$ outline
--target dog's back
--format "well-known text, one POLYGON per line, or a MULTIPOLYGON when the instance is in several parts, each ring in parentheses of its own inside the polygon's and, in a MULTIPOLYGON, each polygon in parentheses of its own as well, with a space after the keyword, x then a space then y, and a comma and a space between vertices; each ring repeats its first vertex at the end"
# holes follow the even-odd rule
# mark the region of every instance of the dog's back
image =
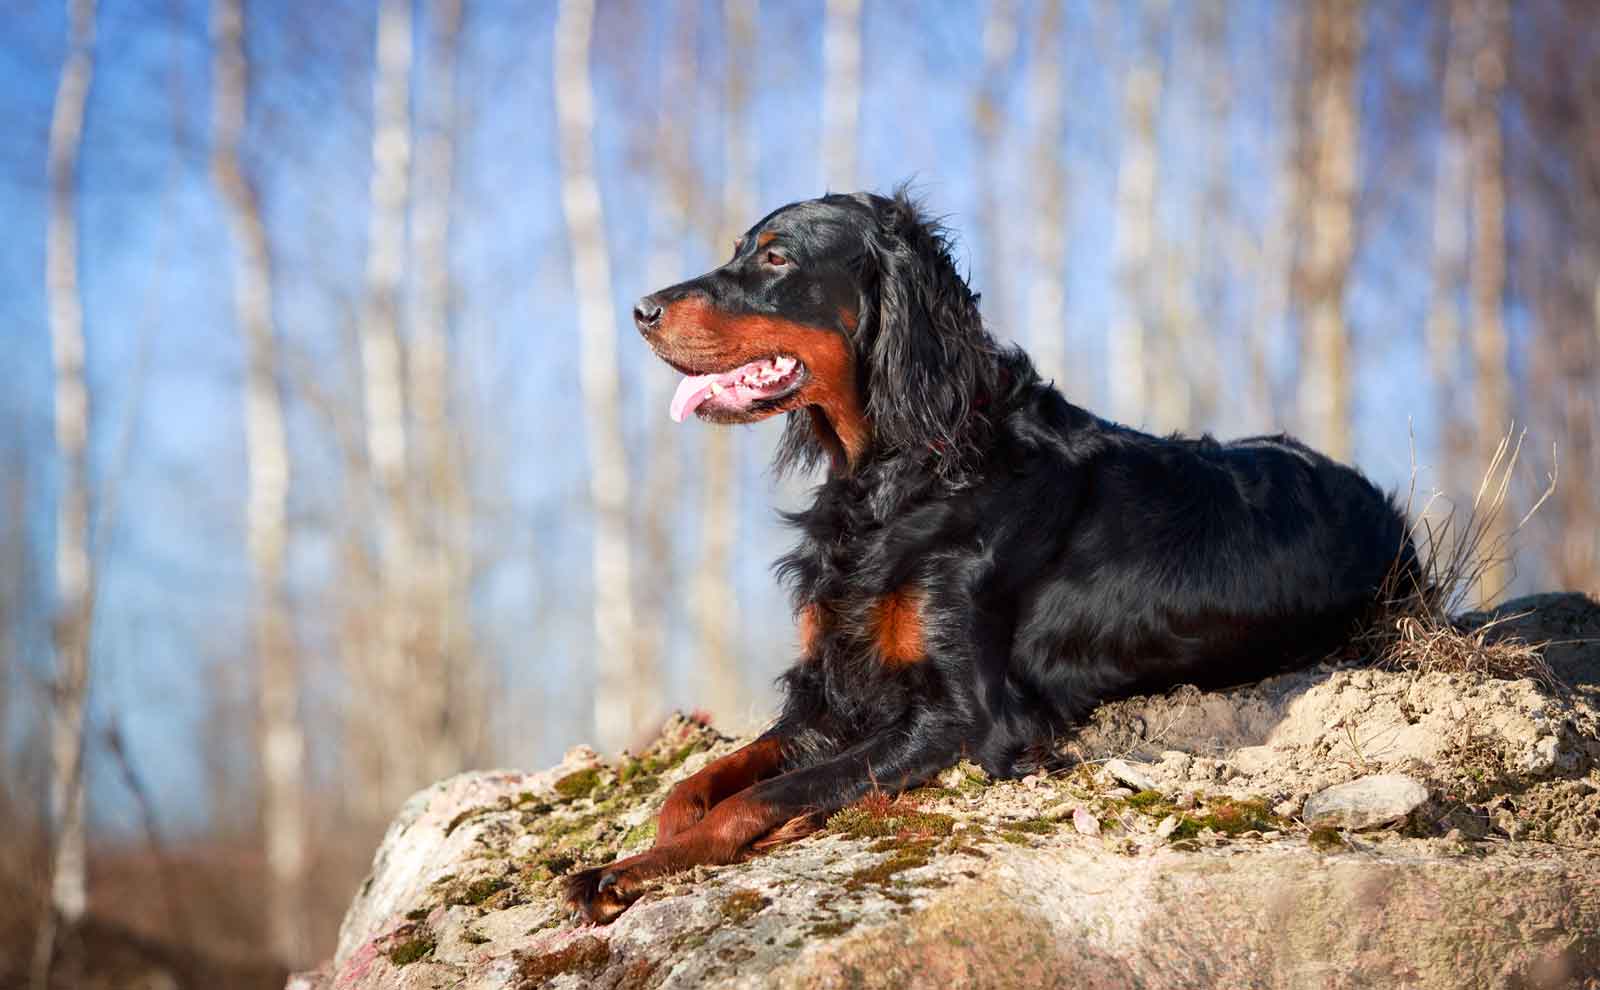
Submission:
POLYGON ((1042 510, 1043 524, 1026 527, 1017 549, 1033 575, 1024 592, 1011 667, 1073 716, 1106 697, 1163 690, 1184 682, 1216 687, 1237 684, 1318 660, 1341 645, 1374 607, 1385 587, 1415 583, 1419 566, 1402 510, 1363 475, 1286 436, 1253 437, 1227 443, 1205 438, 1156 437, 1100 420, 1048 390, 1029 429, 1035 445, 1045 422, 1057 439, 1029 461, 1030 488, 1055 498, 1031 498, 1042 510))

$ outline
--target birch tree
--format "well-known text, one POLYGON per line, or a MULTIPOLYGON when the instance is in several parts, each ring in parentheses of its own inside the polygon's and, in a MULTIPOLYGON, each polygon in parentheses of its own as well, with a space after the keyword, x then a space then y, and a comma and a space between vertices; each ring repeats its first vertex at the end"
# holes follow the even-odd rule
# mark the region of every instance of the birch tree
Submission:
MULTIPOLYGON (((50 724, 50 818, 53 834, 50 881, 53 916, 70 926, 82 919, 87 903, 86 849, 83 768, 85 709, 91 659, 90 650, 95 579, 91 554, 88 449, 91 409, 85 373, 86 350, 78 266, 78 171, 86 106, 92 79, 96 0, 71 0, 68 6, 69 40, 55 95, 48 141, 49 210, 46 233, 46 291, 54 373, 54 431, 60 473, 56 508, 55 583, 56 600, 55 639, 56 667, 50 724)), ((53 924, 41 925, 41 972, 47 973, 54 940, 53 924)))
POLYGON ((1148 351, 1150 275, 1155 237, 1155 205, 1159 157, 1157 123, 1165 70, 1154 40, 1160 37, 1167 15, 1167 0, 1144 0, 1141 10, 1141 32, 1134 59, 1126 73, 1123 86, 1123 147, 1118 172, 1116 198, 1115 267, 1121 295, 1108 342, 1109 396, 1113 419, 1136 425, 1149 415, 1148 351))
POLYGON ((415 683, 420 726, 427 728, 426 775, 431 779, 463 769, 480 746, 484 684, 472 646, 467 585, 470 565, 471 513, 461 445, 450 414, 451 361, 448 340, 452 282, 449 256, 456 147, 456 78, 463 11, 461 0, 429 0, 426 10, 431 39, 417 149, 411 230, 414 273, 407 371, 416 440, 414 487, 418 505, 427 507, 426 524, 419 522, 415 590, 418 616, 416 659, 422 670, 415 683))
POLYGON ((627 506, 628 470, 620 418, 615 322, 601 198, 594 164, 594 98, 589 69, 594 19, 594 0, 561 0, 555 34, 554 80, 561 165, 561 197, 572 256, 580 338, 580 379, 590 460, 589 487, 594 514, 593 555, 595 654, 594 716, 598 745, 605 751, 619 751, 629 740, 631 652, 636 642, 632 607, 627 506))
POLYGON ((1290 53, 1282 70, 1289 77, 1279 91, 1274 117, 1289 135, 1285 148, 1278 152, 1272 168, 1272 196, 1275 206, 1260 241, 1256 267, 1260 287, 1255 302, 1249 342, 1252 407, 1261 428, 1275 427, 1280 419, 1278 391, 1271 361, 1271 340, 1288 328, 1296 269, 1297 232, 1304 228, 1308 174, 1301 164, 1308 141, 1307 129, 1300 124, 1309 108, 1309 74, 1294 55, 1305 50, 1301 35, 1309 29, 1309 19, 1294 5, 1288 5, 1279 15, 1279 50, 1290 53))
MULTIPOLYGON (((702 481, 702 554, 691 591, 706 706, 730 728, 742 718, 743 693, 741 672, 735 653, 733 630, 737 627, 737 592, 732 578, 733 556, 739 529, 739 479, 734 430, 718 429, 707 431, 702 481)), ((723 10, 727 59, 724 86, 724 190, 716 248, 725 257, 752 217, 754 156, 750 136, 746 62, 755 42, 755 12, 752 0, 725 0, 723 10)))
POLYGON ((857 156, 861 82, 861 16, 862 0, 826 0, 822 30, 823 93, 822 98, 822 152, 824 189, 836 192, 854 192, 857 186, 857 156))
POLYGON ((1353 452, 1351 413, 1351 345, 1343 308, 1355 244, 1355 218, 1359 133, 1357 67, 1362 44, 1362 3, 1358 0, 1315 0, 1310 55, 1313 66, 1310 125, 1314 130, 1305 287, 1305 338, 1300 370, 1300 396, 1303 420, 1311 442, 1336 459, 1348 460, 1353 452))
POLYGON ((1559 482, 1550 503, 1533 518, 1533 528, 1544 535, 1542 580, 1553 586, 1600 595, 1600 501, 1594 497, 1600 472, 1600 240, 1600 63, 1573 53, 1592 51, 1600 32, 1589 0, 1565 0, 1539 8, 1545 16, 1527 17, 1518 9, 1515 59, 1509 65, 1507 93, 1517 101, 1508 117, 1538 154, 1509 155, 1506 162, 1519 235, 1515 256, 1520 306, 1532 322, 1527 339, 1529 380, 1526 418, 1533 431, 1545 430, 1559 442, 1559 482))
MULTIPOLYGON (((682 431, 665 415, 677 375, 663 362, 649 361, 646 372, 649 418, 653 425, 644 486, 642 540, 646 553, 637 572, 638 635, 632 681, 641 687, 632 695, 637 704, 630 718, 635 726, 651 725, 660 715, 659 702, 668 620, 676 579, 675 523, 682 508, 682 431)), ((673 284, 684 276, 684 244, 689 240, 697 193, 691 154, 694 115, 690 111, 698 85, 698 0, 678 0, 670 19, 675 31, 663 59, 660 93, 652 145, 654 222, 651 253, 646 268, 646 282, 652 289, 673 284)))
POLYGON ((1458 469, 1467 460, 1466 437, 1455 400, 1462 372, 1460 354, 1464 343, 1460 307, 1467 271, 1469 195, 1468 180, 1468 127, 1473 105, 1471 58, 1473 53, 1471 38, 1475 0, 1450 0, 1442 78, 1442 130, 1439 137, 1433 203, 1432 287, 1425 334, 1440 439, 1439 450, 1444 488, 1457 491, 1465 477, 1458 469))
POLYGON ((377 539, 375 630, 361 663, 374 695, 366 706, 383 714, 367 715, 372 777, 370 818, 380 821, 386 818, 414 783, 417 726, 407 694, 418 681, 413 656, 417 626, 410 586, 416 572, 416 541, 408 490, 408 438, 399 307, 405 267, 405 234, 412 146, 410 96, 413 56, 411 0, 382 0, 378 10, 374 83, 372 165, 364 298, 359 323, 366 459, 374 484, 377 539))
MULTIPOLYGON (((1508 0, 1480 0, 1481 33, 1473 70, 1476 93, 1468 126, 1472 152, 1472 206, 1474 227, 1471 284, 1472 344, 1476 409, 1476 463, 1488 465, 1498 444, 1512 426, 1509 350, 1503 319, 1506 279, 1505 189, 1503 138, 1500 113, 1510 51, 1508 0)), ((1481 605, 1504 592, 1511 578, 1509 523, 1503 511, 1490 521, 1490 542, 1498 551, 1480 577, 1478 592, 1481 605)))
POLYGON ((1233 193, 1234 167, 1230 137, 1234 98, 1234 71, 1228 43, 1229 5, 1225 0, 1202 0, 1195 14, 1197 76, 1190 76, 1204 109, 1189 126, 1199 128, 1197 142, 1203 147, 1204 177, 1193 224, 1200 237, 1175 239, 1170 251, 1172 269, 1189 272, 1189 277, 1168 286, 1168 317, 1177 346, 1171 349, 1178 363, 1171 366, 1171 378, 1183 380, 1186 407, 1172 427, 1185 430, 1218 429, 1226 412, 1232 413, 1232 404, 1220 402, 1221 383, 1231 362, 1220 357, 1224 341, 1214 329, 1230 319, 1228 279, 1250 268, 1233 193), (1209 251, 1201 245, 1210 238, 1217 246, 1209 251))
POLYGON ((1035 202, 1033 212, 1034 229, 1029 239, 1034 255, 1026 322, 1032 356, 1042 375, 1066 388, 1066 348, 1064 267, 1065 263, 1066 192, 1061 155, 1064 111, 1062 93, 1061 34, 1061 0, 1042 0, 1034 37, 1036 47, 1030 66, 1028 89, 1037 143, 1034 153, 1033 179, 1035 202))
POLYGON ((242 165, 240 145, 246 122, 250 72, 244 44, 245 16, 243 0, 214 0, 211 14, 213 143, 211 169, 225 207, 235 255, 234 300, 236 323, 245 343, 244 416, 247 496, 246 535, 254 585, 253 621, 258 678, 259 758, 262 778, 261 821, 268 869, 267 914, 271 946, 279 961, 294 966, 306 958, 304 886, 307 840, 305 825, 305 737, 299 711, 299 672, 292 640, 284 573, 290 464, 286 438, 273 302, 270 248, 257 187, 242 165))
POLYGON ((1007 71, 1017 48, 1017 17, 1016 0, 988 0, 982 35, 983 62, 978 91, 974 103, 974 129, 978 139, 977 168, 978 201, 976 218, 983 245, 983 259, 986 275, 982 285, 985 317, 990 326, 1008 324, 1007 304, 1009 288, 1002 276, 1005 271, 1006 239, 1002 231, 1001 182, 999 174, 1000 146, 1004 129, 1004 106, 1007 71))

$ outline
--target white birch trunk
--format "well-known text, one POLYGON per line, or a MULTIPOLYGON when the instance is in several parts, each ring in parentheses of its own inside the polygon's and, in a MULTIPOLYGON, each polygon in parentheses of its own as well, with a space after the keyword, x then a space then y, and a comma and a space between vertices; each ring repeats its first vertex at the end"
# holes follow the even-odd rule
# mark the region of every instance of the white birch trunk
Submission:
POLYGON ((1148 406, 1150 376, 1149 319, 1150 274, 1155 238, 1155 202, 1158 173, 1157 123, 1163 87, 1163 74, 1159 54, 1152 43, 1166 17, 1167 0, 1145 0, 1141 13, 1141 34, 1133 64, 1127 69, 1123 98, 1123 148, 1117 180, 1114 258, 1121 296, 1108 343, 1109 400, 1113 419, 1137 426, 1152 414, 1148 406))
MULTIPOLYGON (((638 641, 636 645, 632 721, 636 731, 655 724, 660 717, 664 661, 676 573, 675 524, 682 510, 682 431, 666 414, 677 376, 664 362, 648 361, 646 367, 648 421, 652 426, 644 487, 642 537, 647 556, 638 569, 638 641)), ((684 274, 684 246, 690 236, 695 184, 690 154, 693 114, 686 109, 692 106, 697 86, 698 4, 695 0, 679 0, 671 19, 676 31, 664 58, 654 141, 655 218, 651 253, 646 268, 646 284, 651 291, 678 282, 684 274)))
POLYGON ((1228 45, 1228 0, 1202 0, 1196 15, 1198 39, 1198 76, 1191 76, 1203 102, 1203 111, 1188 127, 1200 129, 1196 139, 1204 148, 1204 188, 1200 195, 1194 228, 1200 237, 1179 239, 1172 251, 1191 271, 1191 278, 1173 292, 1169 306, 1180 345, 1174 376, 1185 383, 1186 410, 1174 428, 1190 431, 1233 431, 1239 424, 1232 421, 1235 404, 1220 401, 1225 379, 1234 361, 1222 355, 1227 346, 1219 329, 1230 315, 1228 307, 1229 281, 1250 270, 1232 184, 1234 169, 1230 142, 1234 87, 1233 67, 1228 45))
MULTIPOLYGON (((734 631, 737 627, 737 592, 733 580, 733 553, 739 530, 739 477, 735 431, 717 427, 707 432, 703 473, 702 555, 692 586, 692 602, 698 634, 705 703, 722 727, 735 730, 744 724, 742 674, 735 655, 734 631)), ((752 0, 724 0, 727 66, 724 97, 725 168, 718 249, 724 257, 732 251, 732 243, 753 219, 753 153, 747 109, 746 70, 755 39, 755 9, 752 0)))
POLYGON ((1005 73, 1014 56, 1017 45, 1017 0, 989 0, 982 32, 983 67, 974 104, 974 127, 979 143, 977 162, 978 193, 977 220, 983 246, 985 283, 978 286, 982 294, 984 319, 991 329, 1003 326, 1009 334, 1017 331, 1009 325, 1008 305, 1010 288, 1003 276, 1006 271, 1007 243, 1002 229, 1003 221, 1000 191, 1002 184, 999 173, 1000 145, 1004 130, 1003 103, 1005 92, 1005 73))
MULTIPOLYGON (((1509 379, 1509 349, 1504 323, 1506 268, 1505 193, 1503 135, 1500 117, 1510 49, 1508 0, 1479 0, 1479 45, 1473 64, 1476 93, 1468 126, 1472 151, 1472 202, 1474 229, 1471 278, 1472 344, 1476 401, 1476 462, 1482 468, 1489 464, 1497 445, 1512 427, 1511 385, 1509 379)), ((1508 508, 1489 520, 1488 540, 1493 553, 1477 587, 1480 606, 1504 594, 1512 577, 1508 508)))
POLYGON ((1041 374, 1066 389, 1066 363, 1065 288, 1064 284, 1066 203, 1065 174, 1061 159, 1064 109, 1062 94, 1061 35, 1061 0, 1042 0, 1034 41, 1036 48, 1031 64, 1028 88, 1037 143, 1033 172, 1034 195, 1033 232, 1029 240, 1034 253, 1032 278, 1029 286, 1026 323, 1030 353, 1041 374))
MULTIPOLYGON (((46 255, 46 287, 54 372, 54 430, 60 469, 56 526, 55 579, 57 613, 55 623, 56 670, 51 725, 50 818, 52 830, 51 903, 55 917, 72 926, 85 914, 87 898, 83 740, 90 659, 94 582, 91 554, 87 451, 90 422, 90 400, 85 374, 86 351, 78 267, 78 170, 87 98, 92 80, 96 0, 70 0, 68 53, 60 75, 49 132, 48 173, 50 192, 46 255)), ((46 968, 54 934, 41 935, 46 968)))
POLYGON ((1297 153, 1305 131, 1300 122, 1308 88, 1303 71, 1296 66, 1297 55, 1305 50, 1300 38, 1307 25, 1304 14, 1291 4, 1282 11, 1278 36, 1281 50, 1289 53, 1284 60, 1287 77, 1275 116, 1279 131, 1291 135, 1273 170, 1272 198, 1276 208, 1261 239, 1257 265, 1260 287, 1255 303, 1249 343, 1251 405, 1259 430, 1280 428, 1281 417, 1272 358, 1272 339, 1287 333, 1295 269, 1296 235, 1304 215, 1305 176, 1297 153))
POLYGON ((426 777, 432 779, 464 769, 481 745, 478 733, 485 720, 483 674, 476 662, 470 634, 468 582, 470 561, 471 516, 458 433, 453 429, 450 412, 451 363, 448 340, 452 281, 449 257, 456 132, 456 73, 462 18, 462 0, 428 0, 427 18, 432 38, 416 160, 416 185, 411 230, 416 287, 412 296, 411 343, 407 368, 416 438, 415 451, 418 509, 427 513, 425 525, 419 525, 415 585, 418 620, 416 652, 419 730, 426 730, 426 777))
POLYGON ((1334 459, 1348 460, 1352 454, 1350 340, 1344 313, 1344 296, 1354 252, 1359 129, 1357 68, 1362 44, 1363 4, 1356 0, 1319 0, 1313 15, 1313 57, 1316 67, 1312 93, 1312 124, 1317 130, 1310 203, 1305 347, 1301 363, 1301 408, 1310 441, 1334 459))
POLYGON ((305 739, 299 713, 299 676, 287 607, 284 568, 287 539, 287 505, 290 475, 273 309, 270 247, 256 188, 242 167, 240 147, 247 114, 248 66, 245 53, 243 0, 215 0, 212 9, 213 77, 213 131, 212 172, 224 203, 235 252, 234 296, 236 321, 245 345, 244 421, 247 488, 246 521, 247 546, 253 570, 255 642, 258 668, 259 759, 262 777, 261 817, 268 871, 267 916, 272 950, 280 961, 292 967, 306 961, 304 882, 307 842, 305 826, 305 739))
POLYGON ((412 142, 409 99, 413 61, 411 0, 383 0, 378 11, 374 89, 372 168, 364 301, 359 323, 366 455, 374 483, 377 542, 375 633, 363 665, 374 695, 364 704, 381 715, 369 717, 378 777, 370 792, 376 804, 369 810, 376 820, 387 818, 416 782, 418 766, 417 726, 410 696, 418 680, 412 659, 417 626, 410 588, 415 574, 415 536, 408 494, 409 459, 399 307, 405 264, 405 234, 412 142))
POLYGON ((826 0, 822 32, 823 89, 822 100, 822 152, 824 189, 834 192, 855 192, 857 185, 857 156, 861 85, 861 16, 862 0, 826 0))
POLYGON ((1461 357, 1464 342, 1460 306, 1467 274, 1469 200, 1468 127, 1473 101, 1470 61, 1473 53, 1470 45, 1474 0, 1450 0, 1442 84, 1442 130, 1439 136, 1433 202, 1431 288, 1425 335, 1439 440, 1437 450, 1441 488, 1451 492, 1475 490, 1462 468, 1470 458, 1465 430, 1455 401, 1463 373, 1461 357))
POLYGON ((589 70, 594 14, 594 0, 562 0, 556 25, 554 69, 562 173, 561 192, 572 256, 581 344, 580 375, 590 459, 590 495, 594 511, 593 569, 596 670, 594 715, 598 747, 611 753, 625 747, 635 726, 629 725, 631 653, 636 641, 632 608, 627 506, 628 472, 620 418, 615 322, 601 200, 593 159, 594 99, 589 70))

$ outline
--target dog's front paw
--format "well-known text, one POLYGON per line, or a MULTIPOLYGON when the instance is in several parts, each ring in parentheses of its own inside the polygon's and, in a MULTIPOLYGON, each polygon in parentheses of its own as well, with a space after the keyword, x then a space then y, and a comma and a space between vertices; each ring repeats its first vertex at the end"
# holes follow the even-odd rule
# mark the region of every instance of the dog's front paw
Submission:
POLYGON ((611 865, 570 874, 565 881, 565 899, 574 912, 590 923, 607 925, 627 909, 638 898, 637 884, 630 880, 628 872, 611 865))

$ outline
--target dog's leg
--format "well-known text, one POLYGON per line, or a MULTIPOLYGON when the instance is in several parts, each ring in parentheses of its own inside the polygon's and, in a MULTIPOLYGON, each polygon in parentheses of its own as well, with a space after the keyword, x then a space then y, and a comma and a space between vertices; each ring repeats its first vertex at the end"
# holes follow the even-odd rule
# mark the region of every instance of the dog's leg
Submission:
POLYGON ((660 845, 697 823, 720 802, 756 783, 774 776, 780 771, 783 759, 783 741, 779 736, 769 733, 733 753, 715 760, 695 774, 676 785, 670 793, 659 815, 656 842, 660 845))
POLYGON ((568 902, 594 923, 608 923, 638 897, 646 881, 700 865, 735 863, 750 854, 751 846, 765 834, 800 817, 826 815, 882 787, 895 792, 919 784, 956 761, 968 732, 941 714, 930 714, 893 727, 831 759, 757 783, 714 805, 704 818, 642 854, 569 876, 566 887, 568 902))

